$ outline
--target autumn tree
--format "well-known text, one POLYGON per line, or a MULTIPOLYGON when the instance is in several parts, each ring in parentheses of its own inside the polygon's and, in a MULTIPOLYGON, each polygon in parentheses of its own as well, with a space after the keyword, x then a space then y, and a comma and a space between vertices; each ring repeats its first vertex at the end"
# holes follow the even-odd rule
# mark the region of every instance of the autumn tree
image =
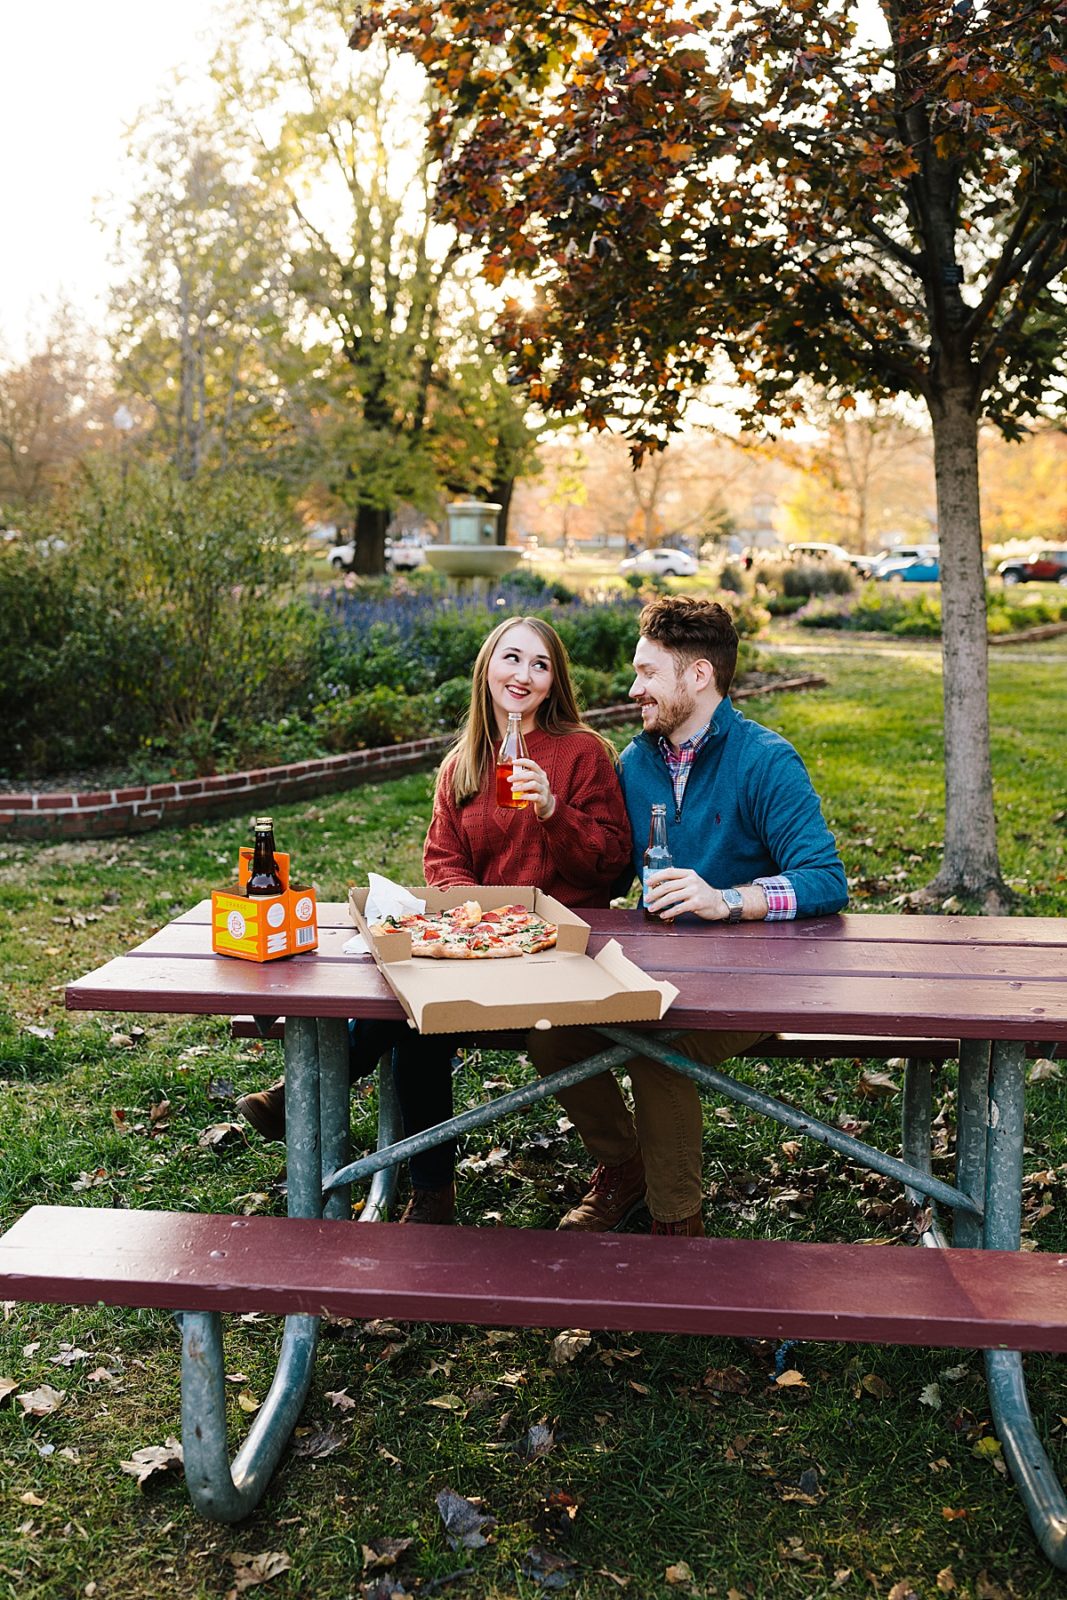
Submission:
POLYGON ((147 444, 189 480, 202 470, 246 465, 272 447, 282 426, 284 386, 278 366, 284 361, 288 315, 287 256, 284 219, 236 172, 232 156, 203 122, 181 120, 167 108, 145 116, 133 153, 142 174, 142 184, 120 226, 117 255, 123 271, 112 294, 112 342, 116 380, 125 398, 138 401, 148 417, 147 444))
POLYGON ((868 406, 845 412, 831 408, 822 418, 813 406, 820 429, 815 440, 789 450, 800 470, 786 509, 798 538, 832 540, 860 553, 873 549, 891 532, 905 531, 915 537, 930 539, 934 489, 930 435, 885 409, 868 406))
POLYGON ((0 361, 0 512, 12 518, 44 501, 73 462, 107 436, 109 392, 89 340, 66 307, 59 307, 22 360, 0 361))
POLYGON ((352 38, 357 48, 381 37, 420 60, 440 98, 433 136, 445 162, 440 191, 445 216, 484 247, 489 277, 526 272, 539 290, 533 306, 513 305, 506 343, 542 405, 583 415, 596 426, 616 416, 641 450, 676 429, 685 401, 723 351, 750 392, 749 419, 800 416, 807 379, 849 408, 857 395, 918 397, 931 417, 942 563, 946 809, 944 857, 931 892, 978 895, 992 908, 1006 901, 997 851, 988 723, 985 593, 982 567, 977 439, 982 418, 1011 436, 1058 398, 1056 373, 1067 333, 1062 277, 1067 260, 1067 2, 1057 0, 879 0, 877 10, 856 0, 739 0, 718 10, 660 0, 582 0, 550 8, 536 0, 368 0, 352 38))
POLYGON ((240 6, 215 66, 228 142, 245 153, 253 179, 269 207, 288 212, 292 263, 289 283, 298 307, 292 338, 305 358, 303 374, 288 385, 288 414, 297 434, 289 443, 352 518, 357 572, 383 571, 386 529, 400 500, 434 510, 446 481, 487 488, 507 488, 516 468, 508 453, 521 434, 525 398, 486 365, 499 367, 463 280, 471 275, 462 238, 434 216, 438 164, 425 139, 426 106, 422 74, 375 51, 357 61, 344 50, 348 9, 340 0, 267 0, 252 11, 240 6), (464 467, 453 449, 463 434, 479 437, 479 449, 464 467), (479 414, 485 400, 492 415, 479 414))

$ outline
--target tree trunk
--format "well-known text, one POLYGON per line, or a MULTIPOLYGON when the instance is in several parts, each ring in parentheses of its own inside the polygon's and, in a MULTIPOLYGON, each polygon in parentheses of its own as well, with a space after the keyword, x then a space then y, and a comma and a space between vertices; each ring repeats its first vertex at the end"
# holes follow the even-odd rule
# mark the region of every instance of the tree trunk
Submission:
POLYGON ((1005 910, 1012 898, 1001 876, 996 836, 989 729, 987 619, 981 539, 977 441, 979 420, 968 388, 945 388, 930 399, 939 528, 942 609, 945 796, 944 854, 940 870, 926 892, 931 896, 961 895, 980 898, 989 914, 1005 910))
POLYGON ((355 545, 353 566, 356 573, 363 576, 380 576, 385 570, 385 536, 391 517, 390 512, 384 509, 361 503, 357 508, 355 524, 355 545))
POLYGON ((511 502, 514 488, 515 478, 511 477, 492 483, 489 492, 489 500, 500 505, 501 509, 498 518, 496 532, 496 543, 501 546, 506 544, 511 502))

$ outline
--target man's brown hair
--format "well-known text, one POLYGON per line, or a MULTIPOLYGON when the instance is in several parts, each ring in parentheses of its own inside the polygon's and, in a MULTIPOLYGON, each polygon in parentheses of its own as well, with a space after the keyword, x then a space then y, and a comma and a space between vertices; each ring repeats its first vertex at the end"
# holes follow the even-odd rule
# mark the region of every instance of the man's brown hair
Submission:
POLYGON ((661 596, 646 605, 639 618, 640 635, 676 654, 680 659, 680 665, 686 665, 697 659, 705 659, 711 664, 718 693, 723 696, 728 694, 736 670, 739 636, 728 612, 717 602, 685 596, 661 596))

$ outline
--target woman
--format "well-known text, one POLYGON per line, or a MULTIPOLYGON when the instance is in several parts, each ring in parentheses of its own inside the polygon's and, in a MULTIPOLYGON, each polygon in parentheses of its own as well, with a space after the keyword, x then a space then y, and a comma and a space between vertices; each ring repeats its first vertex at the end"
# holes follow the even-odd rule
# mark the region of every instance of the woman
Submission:
MULTIPOLYGON (((485 884, 535 885, 570 907, 607 906, 613 883, 630 863, 630 833, 610 745, 581 719, 563 643, 552 626, 536 618, 511 618, 498 625, 483 643, 474 666, 469 714, 437 776, 432 815, 423 855, 426 884, 439 888, 485 884), (524 810, 496 805, 495 769, 497 752, 512 712, 518 712, 529 758, 514 765, 512 791, 529 803, 524 810)), ((458 1040, 440 1035, 419 1035, 397 1024, 353 1024, 354 1076, 363 1076, 384 1048, 394 1045, 394 1070, 406 1136, 436 1125, 452 1116, 451 1062, 458 1040)), ((455 1218, 454 1141, 411 1158, 412 1197, 400 1222, 452 1223, 455 1218)), ((284 1137, 284 1091, 277 1087, 237 1102, 248 1119, 266 1137, 284 1137)))

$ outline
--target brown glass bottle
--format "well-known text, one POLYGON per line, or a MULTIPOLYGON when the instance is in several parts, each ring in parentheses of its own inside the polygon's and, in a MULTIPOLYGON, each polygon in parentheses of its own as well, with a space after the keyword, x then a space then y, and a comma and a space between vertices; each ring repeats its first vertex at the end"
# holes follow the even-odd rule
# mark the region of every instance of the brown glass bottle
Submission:
POLYGON ((283 893, 284 887, 276 860, 272 817, 259 817, 254 822, 254 846, 246 892, 250 897, 270 897, 283 893))

